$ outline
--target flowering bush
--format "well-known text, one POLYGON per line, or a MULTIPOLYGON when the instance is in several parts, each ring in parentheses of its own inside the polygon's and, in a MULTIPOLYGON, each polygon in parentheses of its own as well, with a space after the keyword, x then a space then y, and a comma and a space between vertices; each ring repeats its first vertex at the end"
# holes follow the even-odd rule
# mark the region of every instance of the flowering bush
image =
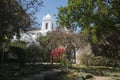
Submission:
POLYGON ((64 52, 64 48, 56 48, 52 50, 50 54, 50 61, 53 62, 58 62, 62 60, 62 56, 64 52))

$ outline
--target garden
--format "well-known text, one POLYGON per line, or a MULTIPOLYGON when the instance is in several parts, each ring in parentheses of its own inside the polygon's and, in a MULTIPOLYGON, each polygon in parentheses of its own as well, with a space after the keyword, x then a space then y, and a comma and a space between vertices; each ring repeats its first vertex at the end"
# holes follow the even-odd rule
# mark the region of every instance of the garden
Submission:
POLYGON ((43 7, 44 7, 44 0, 28 0, 30 1, 24 0, 0 0, 0 80, 120 80, 120 23, 120 0, 68 0, 66 6, 61 6, 57 8, 58 12, 56 16, 56 21, 57 27, 51 32, 49 32, 44 35, 38 34, 39 37, 35 40, 39 43, 35 44, 33 40, 29 46, 28 43, 29 42, 21 41, 20 36, 21 33, 26 33, 31 30, 35 30, 39 24, 36 22, 36 18, 35 13, 43 7), (16 36, 16 40, 12 41, 14 36, 16 36))

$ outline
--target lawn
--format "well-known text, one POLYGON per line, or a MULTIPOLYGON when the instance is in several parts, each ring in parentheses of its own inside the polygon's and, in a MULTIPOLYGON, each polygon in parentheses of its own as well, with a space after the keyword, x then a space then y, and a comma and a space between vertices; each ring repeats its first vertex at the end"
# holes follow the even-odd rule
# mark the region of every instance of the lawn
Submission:
POLYGON ((40 65, 26 65, 24 69, 24 72, 20 72, 18 67, 16 65, 10 66, 12 65, 0 65, 0 80, 26 80, 24 79, 28 80, 34 80, 34 78, 36 78, 35 80, 83 80, 81 79, 86 80, 120 80, 120 68, 116 67, 112 67, 98 66, 86 66, 78 65, 74 65, 70 68, 69 68, 66 70, 62 70, 60 65, 55 65, 57 64, 52 65, 48 64, 50 65, 44 65, 38 64, 40 65), (42 79, 39 77, 42 76, 42 79), (37 75, 37 79, 36 77, 37 75), (33 76, 33 79, 32 78, 33 76))

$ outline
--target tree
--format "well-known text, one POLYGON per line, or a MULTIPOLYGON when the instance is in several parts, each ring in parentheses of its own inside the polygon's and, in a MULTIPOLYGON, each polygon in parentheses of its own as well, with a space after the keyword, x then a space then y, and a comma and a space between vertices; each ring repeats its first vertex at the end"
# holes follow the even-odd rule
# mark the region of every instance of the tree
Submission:
POLYGON ((26 44, 24 42, 20 41, 14 41, 16 42, 11 42, 10 44, 9 51, 13 53, 11 54, 15 54, 17 57, 17 61, 18 59, 19 66, 21 70, 24 68, 25 64, 25 60, 26 54, 25 55, 26 49, 26 44))
POLYGON ((119 6, 120 2, 119 0, 85 0, 68 0, 68 5, 65 7, 61 7, 57 10, 59 10, 58 17, 58 23, 74 30, 80 27, 83 33, 84 30, 88 30, 88 38, 90 42, 93 47, 93 50, 96 55, 98 51, 99 53, 98 48, 103 48, 101 49, 104 50, 100 53, 105 53, 102 55, 109 57, 114 57, 118 59, 120 55, 119 53, 120 45, 118 41, 120 40, 119 33, 120 35, 120 26, 119 28, 120 20, 120 10, 119 6), (95 48, 96 46, 97 48, 95 48), (100 47, 101 46, 103 47, 100 47))
POLYGON ((43 61, 41 60, 42 54, 39 52, 41 51, 39 46, 38 46, 34 44, 26 48, 26 61, 30 63, 34 64, 39 61, 39 62, 43 61))
POLYGON ((30 18, 29 17, 23 9, 18 3, 16 0, 13 1, 9 0, 3 0, 5 1, 0 1, 0 29, 1 27, 0 32, 0 42, 5 40, 6 39, 11 39, 12 37, 15 33, 19 33, 19 29, 23 27, 30 26, 30 18))
POLYGON ((40 50, 41 54, 44 54, 41 56, 44 56, 42 57, 48 61, 50 60, 50 55, 51 51, 55 49, 55 48, 59 48, 60 46, 61 45, 65 47, 68 41, 65 40, 67 40, 66 36, 67 38, 67 34, 64 32, 60 32, 62 31, 64 30, 62 30, 60 31, 55 31, 47 33, 46 36, 41 35, 39 39, 40 45, 40 50))
POLYGON ((15 33, 16 34, 19 35, 20 28, 21 29, 26 30, 24 29, 30 27, 31 23, 33 19, 30 14, 31 12, 31 14, 35 13, 35 10, 39 9, 37 8, 42 6, 42 1, 40 0, 41 1, 36 0, 32 1, 34 0, 25 1, 27 0, 4 0, 5 1, 0 1, 0 29, 1 27, 0 32, 0 42, 4 41, 6 39, 11 39, 15 33))
POLYGON ((39 0, 28 0, 30 1, 22 0, 1 0, 0 3, 0 53, 4 53, 4 50, 6 46, 4 48, 4 43, 8 43, 6 44, 7 46, 11 38, 13 38, 13 34, 14 35, 16 34, 18 38, 20 37, 19 32, 20 34, 20 29, 25 30, 25 29, 30 27, 31 25, 32 20, 33 22, 33 17, 31 18, 32 15, 29 15, 30 13, 33 14, 31 13, 35 13, 34 9, 35 11, 38 7, 42 6, 42 2, 41 0, 37 1, 39 0), (30 11, 29 13, 28 15, 28 10, 29 11, 30 11), (33 9, 31 10, 29 9, 33 9))
POLYGON ((25 13, 26 11, 29 16, 30 16, 31 22, 31 26, 35 25, 33 26, 39 25, 41 24, 39 24, 34 20, 36 20, 36 16, 35 15, 37 11, 41 11, 40 10, 43 5, 43 0, 18 0, 18 3, 22 6, 25 11, 25 13))
POLYGON ((39 38, 40 45, 39 49, 40 47, 40 52, 41 56, 39 57, 41 57, 41 61, 45 62, 49 62, 50 58, 50 52, 52 45, 51 47, 47 40, 49 39, 47 37, 49 36, 45 36, 41 35, 39 38))

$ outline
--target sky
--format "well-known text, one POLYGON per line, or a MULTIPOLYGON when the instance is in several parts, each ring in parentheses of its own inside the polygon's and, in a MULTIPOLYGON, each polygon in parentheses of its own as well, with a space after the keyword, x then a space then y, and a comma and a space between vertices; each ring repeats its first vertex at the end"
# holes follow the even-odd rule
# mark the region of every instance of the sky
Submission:
POLYGON ((57 8, 61 6, 66 6, 67 4, 67 0, 43 0, 43 5, 45 6, 41 7, 41 8, 37 13, 36 12, 37 22, 41 24, 43 16, 45 16, 49 13, 52 17, 54 21, 54 27, 56 27, 56 22, 55 24, 56 18, 55 14, 56 16, 58 12, 57 8))

